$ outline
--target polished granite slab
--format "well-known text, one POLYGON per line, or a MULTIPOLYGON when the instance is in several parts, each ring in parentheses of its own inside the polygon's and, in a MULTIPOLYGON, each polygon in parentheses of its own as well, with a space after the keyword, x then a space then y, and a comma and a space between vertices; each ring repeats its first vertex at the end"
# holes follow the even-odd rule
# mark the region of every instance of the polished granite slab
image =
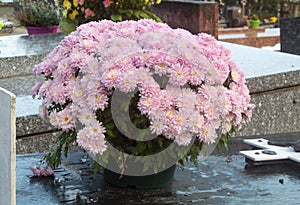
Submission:
POLYGON ((4 58, 22 56, 27 56, 48 53, 53 50, 54 47, 58 45, 58 43, 64 36, 61 34, 49 34, 35 35, 31 35, 23 34, 23 35, 1 36, 0 39, 0 58, 4 58))
POLYGON ((296 204, 299 202, 300 180, 300 168, 289 164, 255 167, 245 167, 244 157, 240 155, 221 156, 213 155, 201 162, 199 167, 195 167, 188 162, 183 168, 177 167, 174 178, 170 185, 164 188, 149 190, 139 190, 132 188, 118 188, 108 184, 104 180, 102 170, 94 176, 92 166, 93 162, 83 152, 74 152, 64 161, 63 166, 56 170, 54 178, 33 178, 29 166, 38 164, 42 155, 17 155, 17 205, 33 205, 46 204, 50 205, 67 204, 94 204, 117 205, 121 204, 132 205, 155 205, 159 204, 166 205, 204 205, 211 204, 218 205, 229 204, 233 205, 246 204, 296 204))
POLYGON ((247 79, 252 78, 271 75, 288 72, 300 70, 300 56, 281 52, 276 52, 268 50, 262 49, 246 46, 224 42, 220 42, 224 47, 228 48, 231 52, 233 60, 237 63, 244 72, 247 79))
POLYGON ((23 34, 19 35, 1 36, 0 39, 0 78, 9 78, 15 76, 21 76, 32 75, 32 67, 42 61, 46 54, 53 50, 54 47, 57 46, 60 41, 64 36, 61 34, 52 34, 32 35, 23 34))

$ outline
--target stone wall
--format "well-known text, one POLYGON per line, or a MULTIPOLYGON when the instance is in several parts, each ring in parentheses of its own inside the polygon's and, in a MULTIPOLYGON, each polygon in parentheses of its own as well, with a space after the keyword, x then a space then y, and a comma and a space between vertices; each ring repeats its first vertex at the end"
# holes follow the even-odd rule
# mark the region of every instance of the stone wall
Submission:
POLYGON ((165 0, 160 4, 153 8, 153 12, 173 28, 182 28, 190 31, 191 33, 196 34, 200 32, 204 32, 209 34, 217 38, 218 36, 218 4, 214 2, 189 1, 189 0, 165 0))
POLYGON ((281 43, 281 51, 283 52, 300 55, 300 17, 296 17, 294 18, 285 18, 280 20, 280 29, 281 37, 280 35, 281 43))

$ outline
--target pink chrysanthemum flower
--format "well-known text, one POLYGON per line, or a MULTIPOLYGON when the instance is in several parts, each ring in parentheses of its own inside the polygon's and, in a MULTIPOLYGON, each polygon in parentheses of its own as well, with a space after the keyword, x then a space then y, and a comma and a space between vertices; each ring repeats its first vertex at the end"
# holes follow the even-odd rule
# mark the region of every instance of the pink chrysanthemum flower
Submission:
MULTIPOLYGON (((126 93, 138 92, 137 108, 141 114, 149 120, 151 132, 174 141, 180 145, 187 145, 191 142, 192 136, 197 136, 198 140, 208 143, 214 143, 218 137, 219 133, 226 134, 233 128, 239 128, 251 118, 253 106, 250 102, 250 94, 245 82, 245 76, 238 66, 231 59, 230 52, 221 45, 211 36, 207 34, 193 35, 186 30, 170 28, 167 24, 157 23, 153 20, 127 21, 117 23, 107 20, 92 22, 79 26, 76 31, 65 37, 55 49, 39 64, 32 69, 35 75, 44 75, 46 80, 34 88, 32 94, 43 98, 43 113, 49 117, 51 124, 65 131, 72 130, 77 133, 77 141, 80 146, 94 154, 103 153, 106 149, 105 128, 101 121, 101 114, 109 109, 112 97, 116 90, 126 93), (45 112, 48 108, 49 114, 45 112)), ((94 12, 90 9, 85 9, 86 16, 93 16, 94 12)), ((108 7, 112 1, 102 1, 108 7)), ((85 2, 77 0, 79 5, 85 2)))

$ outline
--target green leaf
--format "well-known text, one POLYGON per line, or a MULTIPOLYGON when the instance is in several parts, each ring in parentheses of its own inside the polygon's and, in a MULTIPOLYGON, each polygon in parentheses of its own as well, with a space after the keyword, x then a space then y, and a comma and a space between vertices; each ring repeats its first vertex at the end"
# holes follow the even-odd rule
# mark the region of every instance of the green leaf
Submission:
POLYGON ((112 14, 111 16, 111 20, 115 22, 120 21, 122 21, 122 15, 120 14, 112 14))
POLYGON ((100 167, 100 166, 95 160, 94 165, 94 174, 95 174, 99 171, 100 167))
POLYGON ((140 10, 139 15, 141 18, 149 19, 150 17, 146 12, 141 11, 140 10))
POLYGON ((119 13, 124 14, 129 18, 131 18, 131 17, 133 14, 133 10, 131 10, 119 9, 119 11, 118 9, 119 13))
POLYGON ((107 129, 106 132, 107 136, 110 137, 115 138, 113 131, 109 129, 107 129))
POLYGON ((63 18, 60 22, 60 31, 65 35, 67 35, 76 30, 76 26, 75 22, 74 22, 69 19, 63 18))
POLYGON ((107 129, 113 129, 115 126, 113 122, 108 122, 110 123, 106 123, 105 126, 107 129))
POLYGON ((150 18, 156 21, 157 22, 163 22, 160 18, 151 12, 146 10, 144 10, 144 14, 145 12, 148 16, 150 18))

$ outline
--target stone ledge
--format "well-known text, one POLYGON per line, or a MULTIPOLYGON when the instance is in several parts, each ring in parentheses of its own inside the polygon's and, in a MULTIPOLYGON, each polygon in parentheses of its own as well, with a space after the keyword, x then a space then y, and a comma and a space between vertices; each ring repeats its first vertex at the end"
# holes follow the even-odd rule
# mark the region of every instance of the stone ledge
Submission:
POLYGON ((298 71, 294 71, 286 72, 278 74, 262 76, 260 77, 250 78, 245 81, 247 81, 246 83, 252 95, 253 94, 263 92, 272 91, 291 87, 298 86, 300 85, 300 77, 299 79, 300 74, 300 70, 296 70, 298 71))
POLYGON ((45 56, 45 54, 30 55, 24 56, 9 57, 5 57, 1 58, 1 52, 2 48, 1 47, 1 42, 0 44, 0 80, 4 78, 8 78, 20 76, 32 75, 32 68, 37 64, 41 62, 45 56))
POLYGON ((54 148, 58 141, 59 132, 52 132, 54 133, 40 134, 28 137, 17 139, 16 144, 16 153, 19 154, 36 153, 47 152, 54 148))
MULTIPOLYGON (((45 153, 50 151, 58 145, 58 139, 61 132, 57 131, 56 132, 44 133, 38 134, 17 139, 16 144, 16 154, 41 153, 45 153)), ((69 150, 82 150, 78 145, 74 144, 69 146, 69 150)))
POLYGON ((39 115, 28 115, 30 116, 17 117, 16 122, 16 133, 17 139, 26 136, 31 135, 31 136, 36 134, 48 132, 54 132, 56 129, 47 121, 40 118, 39 115))

